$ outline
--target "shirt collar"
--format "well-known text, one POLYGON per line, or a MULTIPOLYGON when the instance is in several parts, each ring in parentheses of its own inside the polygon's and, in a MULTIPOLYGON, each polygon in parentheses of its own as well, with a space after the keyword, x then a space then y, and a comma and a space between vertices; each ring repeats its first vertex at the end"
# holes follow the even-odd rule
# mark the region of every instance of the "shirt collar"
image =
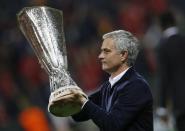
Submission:
POLYGON ((119 81, 122 77, 127 71, 130 67, 128 68, 122 72, 118 75, 113 78, 109 77, 109 81, 111 85, 112 88, 114 84, 119 81))
POLYGON ((178 28, 174 26, 169 28, 168 28, 165 30, 164 30, 163 34, 165 38, 167 38, 178 33, 178 28))

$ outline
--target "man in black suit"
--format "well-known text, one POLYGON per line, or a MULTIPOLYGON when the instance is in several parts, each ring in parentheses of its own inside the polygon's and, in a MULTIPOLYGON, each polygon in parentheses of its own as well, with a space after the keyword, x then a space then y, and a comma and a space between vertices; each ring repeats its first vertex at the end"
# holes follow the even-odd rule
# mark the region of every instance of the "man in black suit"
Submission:
POLYGON ((84 97, 77 94, 75 95, 75 91, 72 96, 67 96, 71 102, 77 98, 81 98, 79 102, 82 106, 82 110, 77 114, 73 115, 72 118, 77 121, 84 121, 90 119, 99 127, 101 131, 153 131, 153 100, 152 95, 150 91, 149 86, 142 76, 141 76, 135 71, 133 66, 139 51, 139 43, 137 39, 129 32, 122 30, 118 30, 105 34, 103 37, 104 40, 101 47, 101 52, 99 58, 102 64, 102 69, 110 74, 109 80, 105 81, 101 86, 98 91, 93 94, 89 96, 88 100, 84 97))
POLYGON ((184 104, 185 98, 185 47, 185 37, 180 34, 179 31, 178 27, 177 27, 175 18, 172 12, 168 11, 161 15, 159 20, 163 34, 163 35, 159 44, 158 49, 158 58, 160 78, 160 88, 161 92, 160 96, 161 96, 160 106, 165 108, 166 109, 167 109, 169 101, 169 99, 173 106, 173 112, 176 120, 176 124, 178 131, 185 131, 185 102, 184 104))

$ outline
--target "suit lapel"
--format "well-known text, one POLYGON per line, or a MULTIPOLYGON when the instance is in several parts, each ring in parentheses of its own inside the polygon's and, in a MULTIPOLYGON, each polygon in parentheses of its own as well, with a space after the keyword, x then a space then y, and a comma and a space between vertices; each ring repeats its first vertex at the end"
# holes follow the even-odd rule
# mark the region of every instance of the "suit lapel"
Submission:
POLYGON ((109 98, 108 97, 108 102, 105 104, 107 104, 106 109, 108 111, 110 111, 113 106, 112 106, 114 103, 118 95, 119 90, 124 88, 129 82, 129 79, 131 76, 135 71, 133 67, 131 67, 119 81, 115 83, 113 87, 112 86, 113 90, 113 91, 109 98))

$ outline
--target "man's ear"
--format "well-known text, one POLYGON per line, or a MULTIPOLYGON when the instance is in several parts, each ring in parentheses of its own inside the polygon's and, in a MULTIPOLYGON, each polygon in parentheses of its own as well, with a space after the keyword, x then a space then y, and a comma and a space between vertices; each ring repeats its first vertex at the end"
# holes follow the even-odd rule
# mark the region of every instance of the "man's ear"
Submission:
POLYGON ((125 60, 126 62, 128 58, 128 51, 122 51, 121 54, 121 60, 124 64, 125 60))

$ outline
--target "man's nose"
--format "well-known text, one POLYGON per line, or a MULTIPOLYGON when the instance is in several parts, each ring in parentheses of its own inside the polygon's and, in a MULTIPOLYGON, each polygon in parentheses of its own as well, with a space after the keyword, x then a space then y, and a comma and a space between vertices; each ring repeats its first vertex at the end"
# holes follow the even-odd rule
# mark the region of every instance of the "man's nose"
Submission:
POLYGON ((103 54, 101 52, 98 57, 99 59, 103 59, 103 54))

